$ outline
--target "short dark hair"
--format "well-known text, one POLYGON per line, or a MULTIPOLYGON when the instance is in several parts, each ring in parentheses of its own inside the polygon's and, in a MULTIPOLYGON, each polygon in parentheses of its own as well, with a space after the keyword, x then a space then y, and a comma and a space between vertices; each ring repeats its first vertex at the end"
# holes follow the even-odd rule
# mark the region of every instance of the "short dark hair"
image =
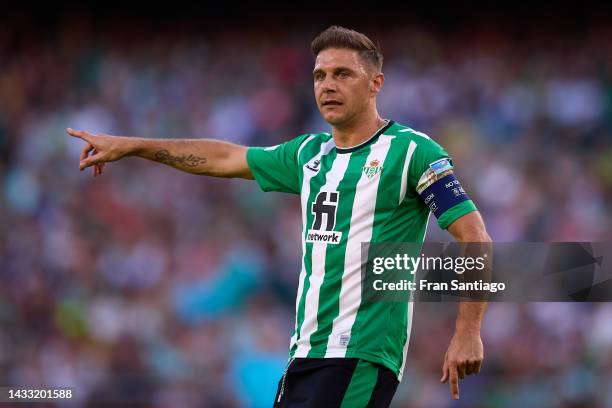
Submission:
POLYGON ((344 27, 333 25, 322 32, 311 42, 311 51, 315 57, 322 51, 329 48, 344 48, 357 51, 362 59, 374 65, 378 70, 382 70, 383 56, 380 47, 364 34, 344 27))

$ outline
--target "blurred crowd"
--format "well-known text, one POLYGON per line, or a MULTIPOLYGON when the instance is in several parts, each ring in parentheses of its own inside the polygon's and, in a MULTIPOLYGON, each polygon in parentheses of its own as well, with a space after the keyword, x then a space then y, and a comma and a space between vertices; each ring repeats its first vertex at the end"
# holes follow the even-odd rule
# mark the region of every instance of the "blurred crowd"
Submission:
MULTIPOLYGON (((0 386, 71 386, 76 397, 58 407, 108 406, 123 403, 146 407, 269 407, 287 359, 300 261, 300 213, 298 197, 277 193, 263 194, 252 181, 207 178, 183 173, 136 157, 108 164, 101 178, 77 170, 82 143, 66 135, 65 128, 155 138, 215 138, 248 145, 273 145, 303 133, 328 131, 314 104, 309 43, 321 28, 227 27, 210 32, 185 30, 179 25, 161 30, 146 26, 101 29, 88 19, 80 19, 33 35, 17 23, 0 26, 0 353, 0 386)), ((381 44, 385 57, 385 85, 378 102, 381 115, 429 134, 452 154, 460 180, 482 213, 494 241, 611 241, 612 235, 612 26, 596 25, 570 35, 555 27, 525 33, 465 25, 450 33, 399 25, 363 30, 381 44)), ((456 304, 417 304, 405 376, 392 406, 397 407, 612 407, 612 304, 495 304, 490 305, 483 327, 485 358, 483 374, 461 381, 461 401, 451 403, 447 385, 439 384, 443 355, 452 334, 456 304)), ((430 221, 427 239, 447 241, 452 238, 430 221)))

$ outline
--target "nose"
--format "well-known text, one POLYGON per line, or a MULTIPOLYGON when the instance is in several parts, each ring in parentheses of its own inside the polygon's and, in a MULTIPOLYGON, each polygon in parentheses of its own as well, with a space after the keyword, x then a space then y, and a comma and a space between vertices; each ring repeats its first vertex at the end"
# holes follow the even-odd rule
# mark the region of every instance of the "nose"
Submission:
POLYGON ((321 84, 321 88, 322 92, 327 93, 332 92, 336 92, 337 88, 337 85, 335 81, 331 76, 326 76, 328 77, 324 78, 321 84))

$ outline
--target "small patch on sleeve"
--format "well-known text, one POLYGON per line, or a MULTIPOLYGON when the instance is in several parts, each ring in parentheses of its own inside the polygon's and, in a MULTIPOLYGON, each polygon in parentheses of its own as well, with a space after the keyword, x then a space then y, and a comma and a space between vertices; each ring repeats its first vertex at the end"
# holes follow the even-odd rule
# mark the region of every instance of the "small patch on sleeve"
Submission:
POLYGON ((416 191, 420 194, 435 182, 443 178, 452 173, 453 166, 451 158, 444 158, 438 160, 431 163, 428 168, 421 176, 417 185, 416 191))

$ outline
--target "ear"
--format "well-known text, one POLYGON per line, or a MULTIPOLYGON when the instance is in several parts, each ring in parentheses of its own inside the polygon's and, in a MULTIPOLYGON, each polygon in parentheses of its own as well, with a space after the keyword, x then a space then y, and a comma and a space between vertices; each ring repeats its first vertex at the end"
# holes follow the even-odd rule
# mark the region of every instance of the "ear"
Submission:
POLYGON ((375 74, 374 75, 371 81, 371 92, 375 94, 378 94, 382 88, 384 84, 384 73, 380 72, 375 74))

